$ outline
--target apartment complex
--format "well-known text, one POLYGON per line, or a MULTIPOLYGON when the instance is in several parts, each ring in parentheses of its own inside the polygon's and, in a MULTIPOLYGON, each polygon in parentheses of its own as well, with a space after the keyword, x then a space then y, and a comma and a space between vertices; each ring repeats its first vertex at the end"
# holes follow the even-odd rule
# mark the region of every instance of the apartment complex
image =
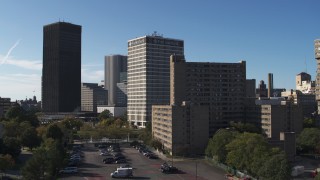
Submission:
POLYGON ((108 95, 108 91, 101 87, 96 83, 82 83, 81 86, 81 111, 90 112, 97 112, 97 106, 101 105, 105 105, 107 103, 108 95))
POLYGON ((81 26, 63 22, 58 22, 44 26, 43 31, 43 58, 42 81, 42 106, 43 112, 71 112, 80 110, 81 102, 81 26))
POLYGON ((318 109, 318 114, 320 114, 320 39, 318 39, 314 41, 315 54, 315 58, 317 62, 317 69, 316 80, 315 91, 318 109))
POLYGON ((184 41, 176 39, 166 38, 155 33, 154 34, 133 39, 128 41, 128 82, 127 86, 128 100, 128 120, 133 125, 140 127, 145 127, 147 121, 151 121, 152 105, 160 105, 169 104, 170 96, 170 55, 174 54, 179 55, 184 55, 184 41))
POLYGON ((105 81, 104 79, 105 85, 105 89, 108 90, 108 106, 125 106, 122 101, 119 105, 117 93, 118 95, 118 88, 117 83, 122 83, 127 81, 127 56, 121 55, 111 55, 105 57, 105 81))
POLYGON ((176 149, 182 149, 191 153, 199 153, 206 145, 209 138, 213 135, 215 131, 221 128, 227 127, 231 121, 239 122, 244 120, 244 99, 246 95, 246 64, 244 60, 238 63, 217 63, 195 62, 186 62, 183 56, 173 55, 170 60, 170 105, 157 106, 153 106, 152 123, 154 138, 158 139, 164 143, 165 148, 172 152, 173 151, 178 153, 176 149), (181 147, 184 142, 185 146, 181 147), (174 139, 177 135, 178 139, 174 139), (193 141, 193 138, 198 141, 193 141))

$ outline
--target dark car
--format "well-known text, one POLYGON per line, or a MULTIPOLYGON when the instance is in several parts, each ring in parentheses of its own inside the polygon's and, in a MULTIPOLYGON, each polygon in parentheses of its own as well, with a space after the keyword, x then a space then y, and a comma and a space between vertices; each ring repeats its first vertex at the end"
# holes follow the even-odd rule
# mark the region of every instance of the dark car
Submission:
POLYGON ((146 157, 148 157, 150 159, 158 159, 158 156, 154 154, 150 153, 151 154, 147 154, 146 157))
POLYGON ((114 160, 115 161, 123 159, 125 159, 125 156, 121 155, 122 156, 115 157, 113 158, 114 160))
POLYGON ((163 163, 165 164, 161 165, 160 170, 162 173, 170 174, 171 173, 177 173, 179 171, 176 167, 166 164, 168 163, 163 163))
POLYGON ((103 163, 107 164, 115 162, 114 161, 114 159, 112 158, 105 158, 104 160, 103 158, 103 163))

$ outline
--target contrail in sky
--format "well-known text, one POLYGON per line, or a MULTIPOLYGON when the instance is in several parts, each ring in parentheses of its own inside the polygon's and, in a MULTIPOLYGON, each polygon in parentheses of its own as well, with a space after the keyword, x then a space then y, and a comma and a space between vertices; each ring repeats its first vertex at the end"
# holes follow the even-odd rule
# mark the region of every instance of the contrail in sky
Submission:
POLYGON ((3 59, 4 60, 0 61, 0 65, 4 64, 7 60, 14 48, 15 48, 19 45, 20 41, 19 39, 9 50, 6 55, 3 59))

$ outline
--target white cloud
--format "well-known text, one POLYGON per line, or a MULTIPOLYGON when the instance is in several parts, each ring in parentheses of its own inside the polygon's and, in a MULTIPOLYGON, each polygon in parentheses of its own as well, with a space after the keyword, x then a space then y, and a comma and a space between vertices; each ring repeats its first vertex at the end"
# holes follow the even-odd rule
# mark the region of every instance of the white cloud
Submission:
POLYGON ((22 60, 17 60, 10 57, 5 61, 5 63, 3 64, 13 65, 21 68, 35 70, 42 70, 42 65, 41 61, 22 60))
POLYGON ((11 65, 26 69, 36 70, 40 70, 42 69, 42 65, 41 61, 28 60, 24 59, 16 59, 15 57, 11 56, 12 51, 20 44, 20 40, 18 40, 8 51, 5 56, 0 54, 0 65, 11 65))
POLYGON ((82 82, 89 82, 98 83, 102 80, 104 80, 104 71, 102 70, 93 70, 82 68, 81 72, 82 76, 82 82))

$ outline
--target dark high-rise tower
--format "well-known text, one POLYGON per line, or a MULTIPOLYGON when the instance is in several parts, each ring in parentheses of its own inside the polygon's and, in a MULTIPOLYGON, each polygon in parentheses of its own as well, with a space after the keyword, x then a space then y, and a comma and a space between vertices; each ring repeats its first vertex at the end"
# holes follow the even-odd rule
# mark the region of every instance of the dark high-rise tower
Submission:
POLYGON ((42 107, 44 112, 72 112, 76 110, 80 110, 81 102, 81 26, 63 22, 58 22, 44 26, 43 31, 43 55, 42 90, 42 107))

